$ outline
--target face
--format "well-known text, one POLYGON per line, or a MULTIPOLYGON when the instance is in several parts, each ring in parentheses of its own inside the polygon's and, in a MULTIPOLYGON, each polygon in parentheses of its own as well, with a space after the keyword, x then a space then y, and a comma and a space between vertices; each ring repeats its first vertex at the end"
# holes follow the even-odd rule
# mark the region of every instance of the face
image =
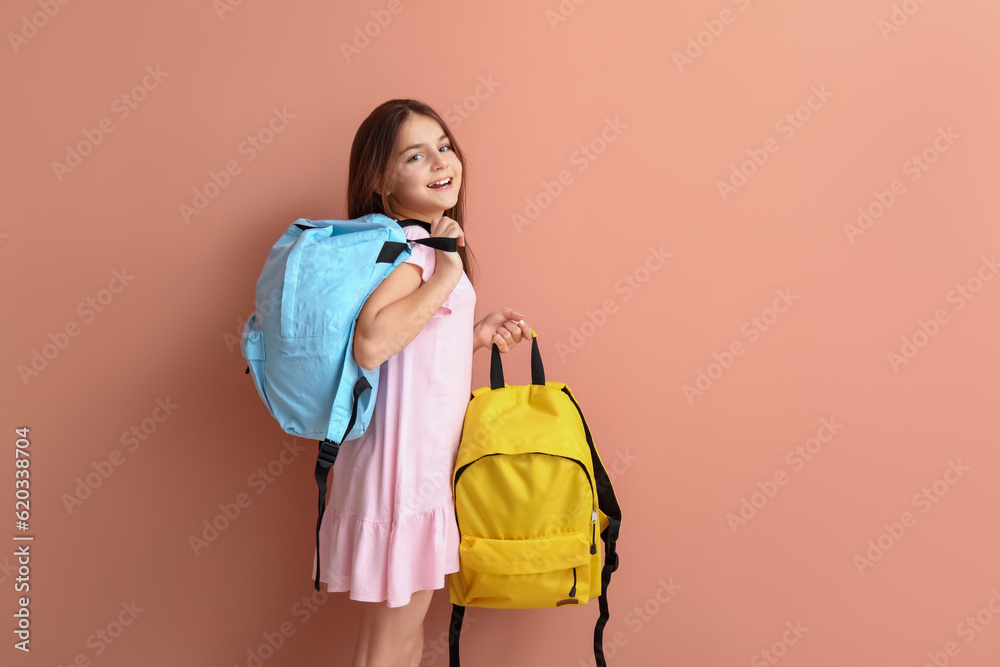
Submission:
POLYGON ((392 213, 400 220, 410 218, 429 222, 434 218, 442 217, 445 211, 456 205, 461 184, 462 166, 441 126, 434 120, 426 116, 415 114, 402 125, 398 133, 390 168, 392 179, 387 194, 392 213), (430 187, 441 181, 447 181, 443 187, 430 187))

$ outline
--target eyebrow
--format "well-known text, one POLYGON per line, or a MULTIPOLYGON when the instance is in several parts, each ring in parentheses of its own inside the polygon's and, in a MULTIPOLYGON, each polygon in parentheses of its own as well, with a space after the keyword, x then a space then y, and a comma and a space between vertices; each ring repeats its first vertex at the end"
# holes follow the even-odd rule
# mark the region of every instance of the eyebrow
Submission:
MULTIPOLYGON (((398 153, 398 155, 402 155, 407 152, 413 149, 420 148, 427 145, 423 143, 412 145, 405 148, 398 153)), ((448 138, 446 134, 442 134, 438 141, 446 140, 448 138)))

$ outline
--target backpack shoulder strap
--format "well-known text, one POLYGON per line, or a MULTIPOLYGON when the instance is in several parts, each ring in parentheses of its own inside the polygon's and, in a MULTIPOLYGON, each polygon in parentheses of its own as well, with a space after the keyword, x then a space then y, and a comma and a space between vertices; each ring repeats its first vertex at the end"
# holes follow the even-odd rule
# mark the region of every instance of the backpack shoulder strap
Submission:
POLYGON ((609 520, 608 526, 600 533, 605 546, 605 560, 601 575, 601 594, 599 599, 600 615, 595 627, 594 644, 596 667, 607 667, 603 650, 603 632, 609 617, 607 591, 612 573, 617 570, 619 563, 616 547, 622 517, 620 508, 609 476, 596 450, 591 433, 582 412, 570 390, 566 387, 566 393, 578 409, 584 428, 591 455, 599 507, 609 520))
POLYGON ((453 604, 450 624, 449 629, 449 667, 460 667, 460 640, 465 610, 464 606, 453 604))
MULTIPOLYGON (((621 512, 610 479, 591 443, 593 453, 595 478, 597 482, 598 497, 600 509, 608 516, 609 522, 607 527, 601 534, 605 547, 605 560, 601 575, 601 594, 599 599, 600 615, 595 627, 594 644, 596 667, 607 667, 603 650, 603 630, 609 618, 607 591, 612 573, 617 570, 619 563, 616 547, 621 521, 621 512)), ((588 431, 588 441, 590 441, 589 430, 588 431)))
MULTIPOLYGON (((411 242, 421 244, 435 249, 439 249, 448 252, 457 252, 457 239, 446 237, 431 237, 433 238, 411 240, 411 242)), ((419 226, 430 234, 430 224, 426 222, 414 219, 406 219, 398 222, 400 227, 415 226, 419 226)))

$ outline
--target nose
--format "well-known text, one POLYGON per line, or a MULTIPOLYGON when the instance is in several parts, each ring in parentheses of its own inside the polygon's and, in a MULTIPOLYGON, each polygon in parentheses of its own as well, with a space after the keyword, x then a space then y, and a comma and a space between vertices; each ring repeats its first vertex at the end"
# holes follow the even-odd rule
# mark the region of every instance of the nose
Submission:
POLYGON ((433 165, 435 169, 439 169, 443 168, 448 165, 447 157, 440 151, 434 151, 434 156, 433 165))

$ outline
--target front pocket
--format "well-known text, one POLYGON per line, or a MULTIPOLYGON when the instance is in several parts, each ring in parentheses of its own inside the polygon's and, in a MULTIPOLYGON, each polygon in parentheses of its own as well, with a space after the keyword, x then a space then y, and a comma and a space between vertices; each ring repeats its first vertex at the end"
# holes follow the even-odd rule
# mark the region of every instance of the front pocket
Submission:
POLYGON ((589 474, 584 465, 576 459, 542 452, 525 452, 514 454, 487 454, 462 466, 455 473, 456 514, 462 538, 460 546, 460 568, 449 584, 451 599, 463 605, 497 608, 538 608, 587 603, 591 593, 591 574, 596 556, 590 552, 594 544, 593 508, 595 500, 589 474))
POLYGON ((460 547, 461 569, 451 577, 457 577, 452 593, 460 596, 463 605, 496 608, 540 608, 560 606, 567 604, 585 604, 589 599, 589 588, 591 557, 589 552, 590 536, 584 531, 527 540, 496 540, 464 536, 460 547))
POLYGON ((530 574, 545 573, 585 565, 589 559, 590 537, 585 531, 523 540, 501 540, 468 536, 463 536, 460 548, 460 556, 463 564, 476 571, 491 574, 530 574))
POLYGON ((262 400, 273 416, 274 412, 268 399, 266 392, 265 374, 264 370, 265 354, 264 334, 261 329, 254 313, 245 324, 241 337, 241 352, 251 371, 251 376, 262 400))

